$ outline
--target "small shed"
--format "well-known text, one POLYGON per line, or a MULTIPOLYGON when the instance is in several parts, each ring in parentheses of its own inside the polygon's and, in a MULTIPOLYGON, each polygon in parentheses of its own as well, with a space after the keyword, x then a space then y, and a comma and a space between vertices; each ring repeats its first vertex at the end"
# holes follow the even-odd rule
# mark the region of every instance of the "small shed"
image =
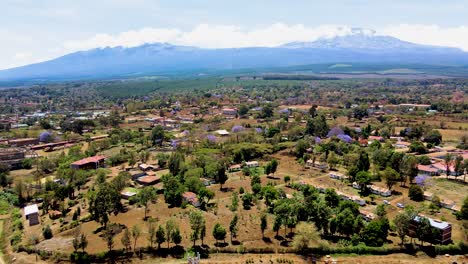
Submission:
POLYGON ((24 208, 25 219, 29 220, 29 224, 30 226, 39 224, 39 210, 37 204, 33 204, 25 207, 24 208))

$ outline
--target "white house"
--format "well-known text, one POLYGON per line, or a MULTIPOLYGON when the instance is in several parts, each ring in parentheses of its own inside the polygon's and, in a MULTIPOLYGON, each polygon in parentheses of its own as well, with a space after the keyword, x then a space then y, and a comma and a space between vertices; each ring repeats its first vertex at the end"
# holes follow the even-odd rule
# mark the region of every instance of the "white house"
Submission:
POLYGON ((24 208, 25 219, 29 220, 29 224, 30 226, 39 224, 39 210, 37 204, 33 204, 25 207, 24 208))
POLYGON ((259 167, 259 162, 257 161, 248 161, 250 162, 245 162, 245 166, 249 168, 252 168, 259 167))

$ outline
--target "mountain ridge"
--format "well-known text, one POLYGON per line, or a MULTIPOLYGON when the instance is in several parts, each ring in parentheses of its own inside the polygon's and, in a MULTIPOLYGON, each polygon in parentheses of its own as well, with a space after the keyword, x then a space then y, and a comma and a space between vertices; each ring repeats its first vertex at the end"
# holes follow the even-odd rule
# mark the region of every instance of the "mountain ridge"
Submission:
POLYGON ((175 45, 168 43, 148 43, 134 47, 111 47, 99 48, 71 53, 52 60, 0 71, 0 81, 38 80, 104 78, 111 77, 173 73, 188 71, 203 73, 208 70, 231 70, 251 68, 278 67, 284 67, 325 63, 407 63, 458 65, 468 65, 468 53, 456 48, 437 46, 424 45, 403 41, 393 37, 376 35, 374 31, 365 31, 358 29, 354 29, 350 34, 318 39, 310 42, 293 42, 274 47, 255 47, 210 49, 191 46, 175 45))

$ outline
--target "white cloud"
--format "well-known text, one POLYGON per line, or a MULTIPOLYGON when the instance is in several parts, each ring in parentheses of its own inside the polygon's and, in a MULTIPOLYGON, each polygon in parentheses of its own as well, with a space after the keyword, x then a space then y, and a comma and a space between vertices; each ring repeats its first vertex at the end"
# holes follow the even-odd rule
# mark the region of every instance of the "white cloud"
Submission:
MULTIPOLYGON (((124 32, 115 35, 105 34, 98 34, 86 40, 65 42, 64 47, 66 51, 85 50, 100 47, 114 47, 118 46, 131 47, 141 45, 145 43, 164 42, 181 45, 186 45, 210 48, 253 47, 263 46, 270 47, 296 41, 312 41, 322 37, 329 37, 350 34, 353 28, 347 26, 333 25, 323 25, 315 27, 308 27, 302 24, 289 25, 282 23, 276 23, 265 27, 247 30, 231 25, 217 25, 201 24, 188 31, 184 31, 174 28, 146 28, 124 32)), ((404 24, 400 25, 391 25, 377 30, 377 34, 393 36, 410 42, 435 45, 458 47, 468 51, 468 27, 464 26, 444 28, 434 25, 413 25, 404 24)))
POLYGON ((394 25, 388 26, 379 31, 381 34, 393 36, 406 41, 423 44, 456 47, 460 48, 468 52, 468 26, 463 26, 443 28, 437 25, 405 24, 401 24, 399 25, 394 25))
POLYGON ((140 45, 145 43, 160 42, 166 42, 174 44, 195 46, 207 48, 255 47, 260 46, 265 46, 269 47, 295 41, 312 41, 320 37, 328 37, 347 34, 350 32, 351 28, 345 26, 329 25, 324 25, 316 27, 307 27, 301 24, 291 25, 281 23, 277 23, 266 27, 250 30, 244 30, 239 27, 230 25, 215 25, 201 24, 188 31, 182 31, 178 29, 164 28, 144 28, 140 30, 133 30, 115 35, 105 34, 98 34, 86 40, 65 42, 64 49, 71 51, 82 50, 100 47, 113 47, 120 46, 131 47, 140 45))

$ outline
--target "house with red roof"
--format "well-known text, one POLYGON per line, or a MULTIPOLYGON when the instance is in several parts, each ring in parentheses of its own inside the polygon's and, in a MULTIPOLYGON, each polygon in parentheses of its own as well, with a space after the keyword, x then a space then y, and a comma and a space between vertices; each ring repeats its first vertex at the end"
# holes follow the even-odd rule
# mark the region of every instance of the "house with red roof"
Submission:
POLYGON ((195 193, 191 192, 184 192, 182 195, 184 201, 191 204, 196 207, 199 207, 200 205, 199 201, 195 193))
POLYGON ((72 169, 96 169, 104 165, 104 162, 106 158, 106 156, 98 156, 100 155, 86 158, 73 162, 70 166, 72 169))
POLYGON ((421 175, 434 176, 439 175, 439 170, 430 165, 423 165, 419 164, 417 167, 418 169, 418 173, 421 175))

